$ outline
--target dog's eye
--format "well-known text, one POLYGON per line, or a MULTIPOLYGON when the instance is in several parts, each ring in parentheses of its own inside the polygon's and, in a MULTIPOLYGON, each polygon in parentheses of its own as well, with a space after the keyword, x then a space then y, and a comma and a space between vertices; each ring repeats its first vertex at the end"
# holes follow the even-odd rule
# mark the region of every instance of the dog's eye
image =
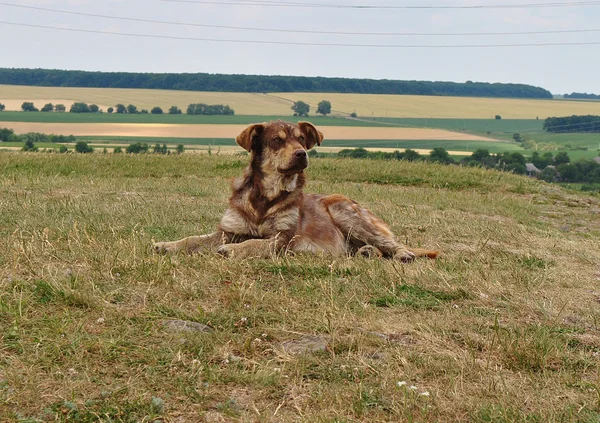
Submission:
POLYGON ((301 141, 304 141, 305 139, 305 138, 302 134, 301 137, 300 135, 298 139, 301 141))
POLYGON ((282 140, 280 137, 276 136, 272 139, 276 142, 281 142, 282 140))

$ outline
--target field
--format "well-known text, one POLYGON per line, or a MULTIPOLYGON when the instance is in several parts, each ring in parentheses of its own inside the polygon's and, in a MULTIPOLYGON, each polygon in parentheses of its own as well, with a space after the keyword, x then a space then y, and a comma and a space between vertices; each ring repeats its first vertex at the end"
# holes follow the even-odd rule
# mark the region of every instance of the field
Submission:
POLYGON ((600 102, 590 102, 559 100, 539 100, 421 96, 323 93, 276 93, 262 94, 201 92, 156 90, 50 87, 32 87, 0 85, 0 102, 6 104, 8 110, 19 110, 23 101, 33 101, 39 108, 48 102, 65 104, 68 108, 75 101, 98 104, 104 110, 118 103, 135 105, 140 109, 144 108, 149 110, 156 105, 166 110, 172 105, 176 105, 185 111, 189 103, 227 104, 235 110, 237 115, 276 115, 289 116, 293 113, 290 108, 294 101, 301 100, 311 104, 313 115, 319 102, 324 99, 330 101, 335 114, 348 115, 355 111, 360 117, 419 118, 469 118, 492 119, 498 114, 507 119, 544 119, 549 116, 563 116, 577 114, 600 114, 600 102))
POLYGON ((406 265, 390 261, 298 255, 237 262, 210 255, 154 255, 149 248, 152 239, 167 240, 212 230, 219 220, 228 199, 228 178, 241 174, 247 158, 197 155, 161 156, 24 154, 0 153, 0 233, 4 241, 0 247, 0 421, 125 422, 267 421, 356 422, 406 421, 425 422, 595 422, 599 421, 600 284, 600 200, 510 174, 488 170, 417 163, 318 159, 311 161, 307 191, 348 194, 388 221, 401 240, 411 245, 441 249, 441 258, 406 265), (210 333, 181 330, 173 319, 209 325, 210 333))
POLYGON ((600 102, 553 100, 524 100, 446 97, 334 94, 307 94, 305 99, 302 93, 280 94, 205 93, 175 91, 0 86, 0 101, 15 109, 25 100, 35 100, 39 108, 46 101, 69 103, 76 100, 107 105, 119 102, 149 109, 160 99, 165 110, 173 103, 184 109, 190 102, 229 103, 238 113, 234 116, 189 116, 185 115, 36 113, 0 112, 0 126, 14 129, 19 133, 32 131, 78 135, 81 139, 97 144, 124 145, 131 141, 174 144, 184 143, 188 149, 205 151, 214 146, 223 146, 222 151, 231 150, 235 137, 246 124, 278 119, 294 121, 309 119, 324 132, 326 137, 322 152, 334 152, 342 148, 359 147, 384 150, 412 148, 425 152, 435 147, 443 147, 456 156, 465 156, 479 148, 486 148, 492 152, 519 151, 526 155, 531 155, 512 140, 516 132, 539 143, 539 150, 565 150, 573 160, 597 157, 600 153, 600 138, 595 134, 550 134, 542 131, 543 119, 548 115, 559 115, 600 113, 600 102), (333 103, 334 116, 300 118, 291 116, 290 104, 292 100, 303 99, 314 105, 323 98, 329 99, 333 103), (347 115, 356 109, 358 118, 351 118, 347 115), (497 120, 492 117, 499 113, 504 119, 497 120))

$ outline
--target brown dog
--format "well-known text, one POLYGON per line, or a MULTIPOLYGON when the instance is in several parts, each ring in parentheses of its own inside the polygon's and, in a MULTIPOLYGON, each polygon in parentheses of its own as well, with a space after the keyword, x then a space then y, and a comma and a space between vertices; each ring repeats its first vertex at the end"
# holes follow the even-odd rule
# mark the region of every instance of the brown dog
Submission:
POLYGON ((300 251, 321 252, 333 255, 356 254, 375 255, 409 261, 418 256, 436 257, 438 252, 419 249, 409 249, 397 242, 393 234, 384 222, 349 198, 339 194, 327 195, 304 194, 302 189, 305 183, 304 169, 308 166, 307 150, 321 144, 324 136, 309 122, 290 123, 277 121, 249 126, 236 138, 236 142, 250 153, 250 163, 243 176, 233 182, 229 205, 216 232, 206 235, 189 237, 178 241, 154 243, 155 252, 171 252, 183 250, 188 252, 205 251, 214 251, 227 257, 241 258, 256 257, 266 257, 281 251, 300 251))

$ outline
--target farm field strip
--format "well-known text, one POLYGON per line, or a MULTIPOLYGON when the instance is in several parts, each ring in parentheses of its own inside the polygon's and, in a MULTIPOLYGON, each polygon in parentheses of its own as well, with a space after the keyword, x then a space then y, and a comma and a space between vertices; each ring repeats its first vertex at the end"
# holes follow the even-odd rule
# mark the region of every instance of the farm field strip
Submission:
POLYGON ((544 119, 550 116, 564 116, 578 114, 600 114, 600 102, 584 102, 561 100, 482 98, 404 95, 345 94, 335 93, 273 93, 268 95, 293 102, 300 100, 304 101, 316 109, 318 103, 325 99, 331 102, 333 111, 344 113, 356 112, 360 117, 415 118, 473 118, 492 119, 497 115, 501 115, 505 119, 544 119))
POLYGON ((319 102, 325 99, 331 102, 334 114, 348 115, 353 112, 363 117, 414 118, 472 118, 493 119, 496 114, 506 119, 543 119, 549 116, 556 116, 578 114, 600 114, 600 102, 589 102, 561 100, 513 99, 401 95, 321 93, 241 93, 135 89, 48 87, 36 87, 0 85, 0 102, 7 104, 7 110, 19 110, 21 103, 25 101, 33 101, 40 108, 45 102, 62 103, 68 107, 71 102, 80 101, 97 104, 105 109, 118 103, 135 105, 140 109, 150 109, 155 106, 160 106, 165 110, 174 104, 183 110, 191 103, 226 104, 233 108, 237 115, 291 115, 291 103, 300 100, 310 103, 313 114, 319 102))
MULTIPOLYGON (((73 124, 51 123, 6 122, 3 124, 18 133, 35 132, 73 135, 78 136, 133 136, 162 137, 235 138, 247 125, 180 125, 158 124, 73 124)), ((407 139, 414 140, 449 139, 469 141, 485 141, 494 142, 495 140, 491 138, 436 129, 424 128, 379 128, 318 126, 326 138, 337 139, 365 139, 398 140, 407 139)))

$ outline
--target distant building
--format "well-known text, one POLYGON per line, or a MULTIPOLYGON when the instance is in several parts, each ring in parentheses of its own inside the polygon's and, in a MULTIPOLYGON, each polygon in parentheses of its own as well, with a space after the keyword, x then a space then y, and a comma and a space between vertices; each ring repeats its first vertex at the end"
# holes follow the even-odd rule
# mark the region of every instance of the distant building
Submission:
POLYGON ((531 177, 539 175, 542 172, 532 163, 526 163, 526 175, 531 177))

